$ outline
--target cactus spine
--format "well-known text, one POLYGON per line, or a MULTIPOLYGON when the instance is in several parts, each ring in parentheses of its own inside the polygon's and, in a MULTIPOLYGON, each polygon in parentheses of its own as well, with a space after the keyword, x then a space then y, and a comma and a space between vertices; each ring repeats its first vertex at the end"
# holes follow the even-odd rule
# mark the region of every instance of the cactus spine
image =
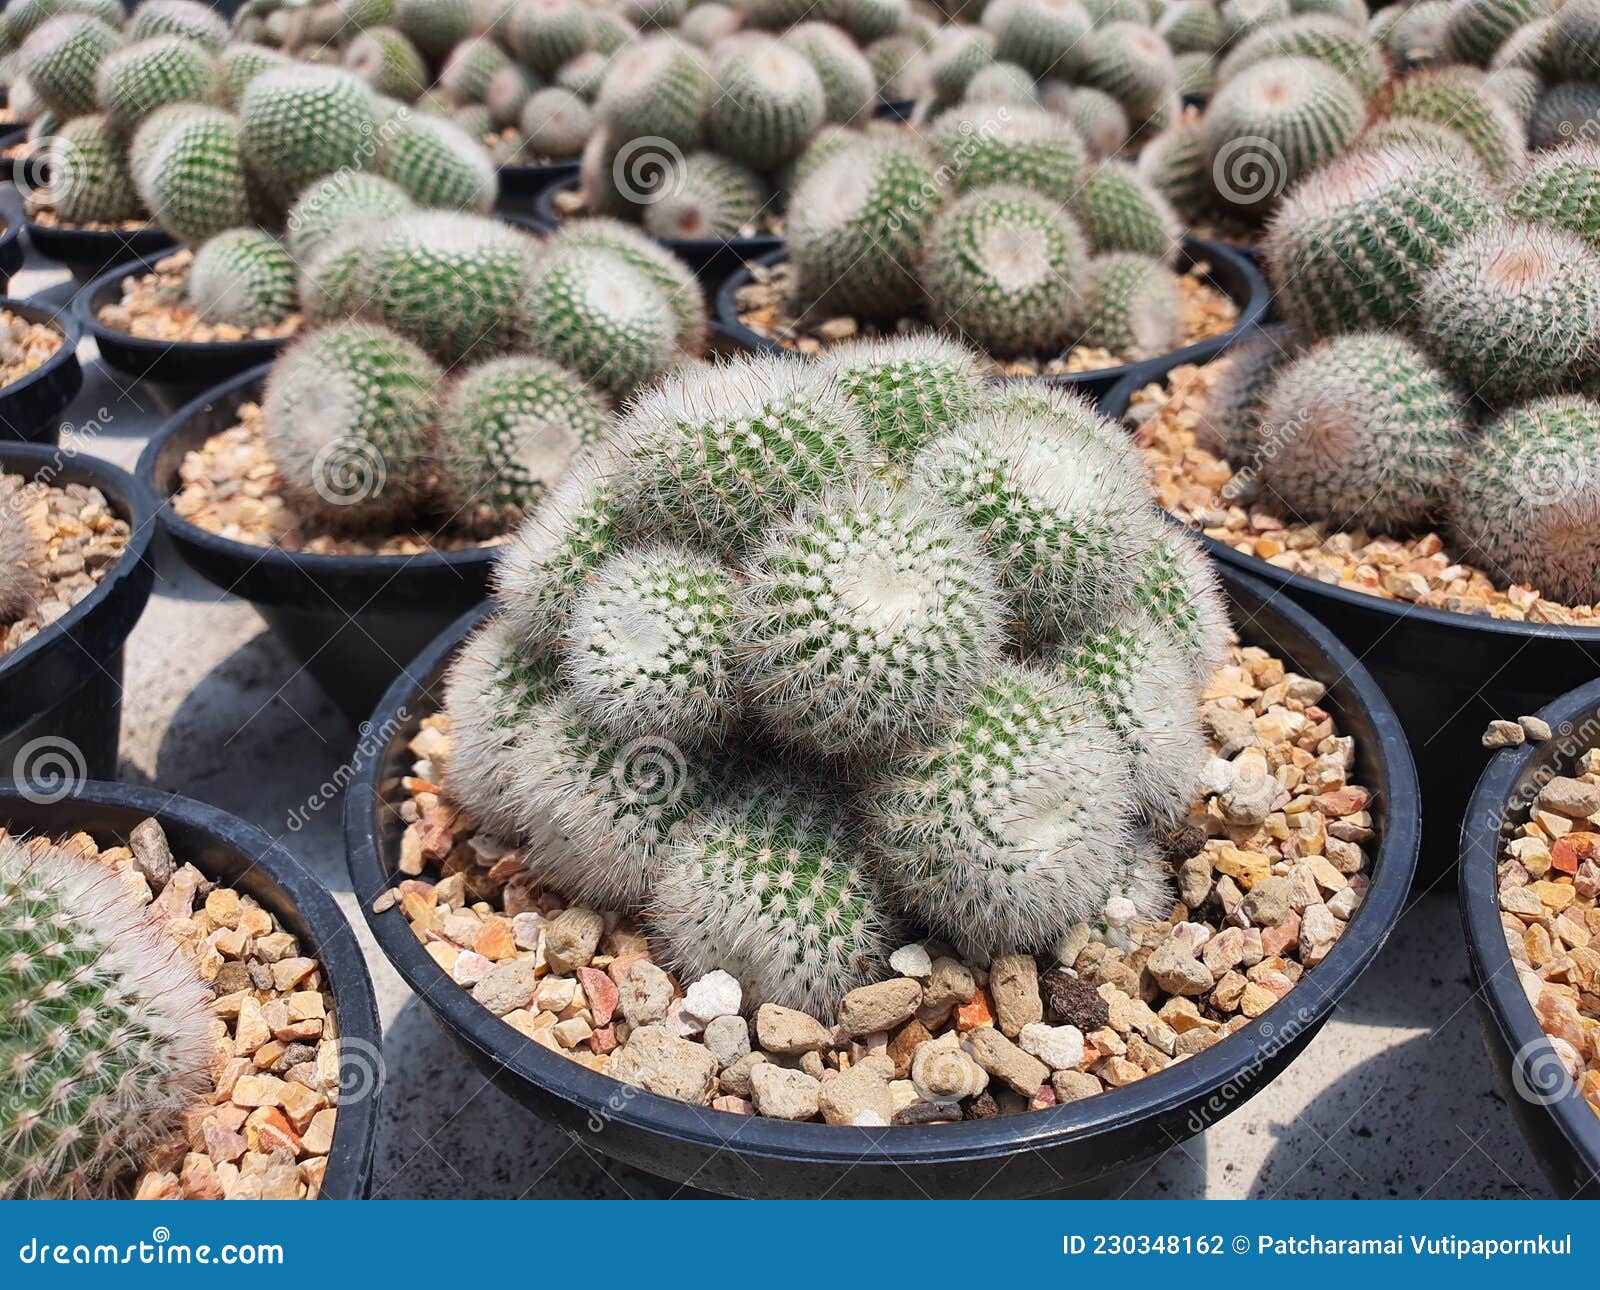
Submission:
POLYGON ((235 228, 210 237, 196 252, 187 280, 188 296, 199 316, 208 321, 248 329, 279 324, 293 311, 296 301, 296 267, 285 245, 261 229, 235 228))

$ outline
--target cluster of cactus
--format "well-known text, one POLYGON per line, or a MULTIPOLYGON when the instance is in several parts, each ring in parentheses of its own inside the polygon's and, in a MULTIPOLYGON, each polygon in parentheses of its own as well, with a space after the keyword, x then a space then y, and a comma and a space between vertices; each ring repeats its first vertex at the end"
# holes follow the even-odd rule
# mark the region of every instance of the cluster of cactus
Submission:
POLYGON ((937 120, 926 141, 859 135, 830 144, 827 156, 806 163, 793 191, 786 229, 794 310, 814 316, 844 313, 883 326, 908 318, 929 321, 1001 358, 1049 359, 1078 343, 1109 349, 1124 359, 1151 357, 1175 348, 1184 321, 1180 285, 1169 265, 1183 231, 1173 206, 1130 165, 1116 160, 1090 165, 1082 142, 1069 124, 1038 109, 1017 109, 990 129, 979 124, 981 115, 967 105, 950 109, 937 120))
POLYGON ((300 262, 298 294, 302 310, 319 326, 286 350, 269 379, 264 405, 266 434, 295 510, 326 529, 379 530, 429 515, 470 531, 500 531, 540 501, 577 452, 601 433, 607 396, 622 397, 701 349, 706 328, 704 295, 690 272, 636 229, 609 221, 580 221, 541 246, 509 225, 480 216, 411 209, 397 186, 371 176, 336 176, 309 190, 291 214, 288 250, 229 233, 202 248, 196 260, 226 253, 231 262, 293 256, 300 262))
POLYGON ((168 940, 111 869, 65 848, 0 838, 0 1014, 6 1017, 0 1053, 8 1073, 7 1095, 0 1107, 0 1198, 106 1198, 140 1155, 173 1129, 180 1114, 206 1091, 213 1048, 211 995, 180 949, 168 940))
POLYGON ((902 926, 917 925, 975 956, 1047 947, 1077 924, 1101 923, 1108 899, 1136 890, 1144 916, 1164 914, 1171 898, 1157 840, 1189 811, 1202 762, 1195 703, 1227 640, 1222 603, 1189 539, 1160 520, 1126 440, 1073 395, 991 385, 981 356, 937 335, 917 335, 843 345, 817 360, 763 356, 680 370, 632 403, 512 536, 497 566, 498 613, 463 649, 446 684, 451 736, 444 788, 481 826, 520 844, 539 882, 603 909, 638 908, 682 972, 733 971, 749 999, 826 1012, 880 969, 902 926))

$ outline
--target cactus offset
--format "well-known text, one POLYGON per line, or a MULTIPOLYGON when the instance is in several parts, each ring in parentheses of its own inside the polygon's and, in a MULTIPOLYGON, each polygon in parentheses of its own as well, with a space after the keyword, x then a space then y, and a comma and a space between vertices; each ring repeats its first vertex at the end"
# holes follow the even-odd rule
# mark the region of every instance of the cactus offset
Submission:
POLYGON ((296 306, 296 265, 284 245, 265 231, 253 228, 237 228, 217 234, 198 247, 188 273, 187 294, 198 316, 210 323, 231 325, 245 330, 282 323, 296 306))
POLYGON ((1044 110, 1018 107, 999 117, 980 105, 965 105, 942 114, 932 130, 932 142, 945 173, 953 177, 956 192, 965 192, 999 183, 1016 183, 1062 203, 1071 200, 1078 191, 1086 160, 1084 142, 1070 123, 1044 110))
POLYGON ((1170 202, 1129 163, 1109 161, 1092 168, 1071 197, 1070 208, 1094 253, 1132 252, 1170 263, 1180 246, 1183 226, 1170 202))
POLYGON ((840 392, 859 410, 880 454, 891 464, 906 465, 927 440, 956 428, 978 412, 985 398, 986 366, 978 355, 953 340, 932 333, 910 336, 856 341, 827 350, 821 360, 833 373, 840 392))

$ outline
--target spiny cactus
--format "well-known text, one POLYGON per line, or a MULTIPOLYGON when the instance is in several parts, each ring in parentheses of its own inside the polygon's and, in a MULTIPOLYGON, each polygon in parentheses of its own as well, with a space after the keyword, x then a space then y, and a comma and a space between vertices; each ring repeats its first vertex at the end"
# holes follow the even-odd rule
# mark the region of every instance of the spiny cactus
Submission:
POLYGON ((1473 171, 1481 168, 1477 153, 1461 135, 1448 127, 1414 117, 1384 117, 1374 122, 1362 133, 1355 146, 1362 149, 1374 149, 1397 145, 1444 153, 1473 171))
POLYGON ((1080 279, 1087 255, 1084 238, 1071 217, 1046 198, 1028 189, 998 184, 966 195, 937 217, 924 245, 924 278, 931 317, 997 357, 1054 356, 1075 336, 1080 303, 1080 279))
POLYGON ((1444 57, 1445 30, 1450 10, 1449 0, 1421 0, 1407 7, 1393 6, 1396 11, 1393 20, 1371 33, 1379 41, 1398 70, 1403 72, 1436 62, 1444 57))
POLYGON ((1141 149, 1135 165, 1139 174, 1178 211, 1191 221, 1201 218, 1213 207, 1214 197, 1204 122, 1199 118, 1189 118, 1160 133, 1141 149))
POLYGON ((44 586, 44 572, 49 554, 41 535, 35 532, 28 521, 26 501, 22 495, 22 488, 7 481, 0 481, 0 625, 16 621, 31 609, 44 586))
POLYGON ((265 231, 253 228, 233 228, 208 239, 196 252, 187 277, 187 294, 198 315, 208 322, 248 329, 280 323, 293 311, 296 303, 296 266, 285 246, 265 231))
POLYGON ((1092 168, 1071 198, 1070 208, 1094 253, 1127 250, 1168 263, 1175 255, 1181 242, 1182 224, 1171 204, 1128 163, 1111 161, 1092 168))
POLYGON ((1523 132, 1508 108, 1488 91, 1486 74, 1466 65, 1416 71, 1393 87, 1388 109, 1391 114, 1413 116, 1448 126, 1470 142, 1491 177, 1504 177, 1518 169, 1524 160, 1523 132))
POLYGON ((1289 18, 1291 11, 1288 0, 1222 0, 1218 7, 1218 16, 1222 26, 1223 48, 1229 47, 1259 27, 1289 18))
POLYGON ((737 556, 751 547, 766 528, 793 512, 797 505, 852 477, 869 458, 870 446, 861 416, 853 405, 833 396, 823 372, 779 355, 748 360, 734 369, 684 368, 634 401, 617 432, 629 446, 630 480, 639 492, 635 504, 638 515, 666 538, 696 542, 737 556))
POLYGON ((1555 6, 1550 0, 1454 0, 1445 23, 1444 51, 1452 61, 1486 66, 1501 45, 1517 28, 1534 19, 1548 14, 1555 6))
POLYGON ((676 352, 677 321, 669 297, 648 275, 615 253, 602 247, 570 246, 544 254, 525 293, 527 338, 533 349, 614 395, 623 396, 658 376, 669 367, 676 352))
POLYGON ((1309 58, 1272 58, 1247 68, 1221 86, 1205 114, 1205 138, 1215 194, 1227 205, 1246 214, 1268 211, 1291 184, 1337 157, 1354 141, 1366 119, 1362 97, 1350 82, 1325 63, 1309 58))
POLYGON ((568 225, 547 245, 550 251, 568 247, 586 247, 601 250, 617 257, 647 277, 665 296, 675 322, 674 343, 681 356, 698 357, 705 346, 708 329, 707 306, 703 288, 684 262, 638 229, 612 219, 587 219, 568 225))
POLYGON ((1293 18, 1259 28, 1247 36, 1230 50, 1217 69, 1218 82, 1225 82, 1246 68, 1272 58, 1285 57, 1309 57, 1324 62, 1346 77, 1366 99, 1375 94, 1385 80, 1386 72, 1380 53, 1360 30, 1334 16, 1313 14, 1293 18))
POLYGON ((140 42, 161 35, 175 35, 198 43, 215 53, 228 42, 230 32, 226 20, 210 6, 194 0, 141 0, 129 20, 127 29, 130 39, 140 42))
POLYGON ((1132 612, 1161 631, 1176 648, 1195 687, 1203 685, 1224 660, 1229 633, 1227 614, 1215 573, 1196 536, 1147 509, 1142 518, 1143 536, 1137 532, 1141 522, 1135 521, 1124 540, 1131 549, 1147 549, 1148 553, 1133 566, 1134 581, 1124 597, 1132 612))
POLYGON ((481 144, 451 122, 414 113, 406 119, 392 124, 382 149, 382 172, 396 183, 419 205, 452 211, 486 213, 493 207, 499 188, 494 166, 481 144))
POLYGON ((1552 18, 1537 18, 1519 27, 1498 47, 1488 63, 1489 70, 1526 70, 1542 76, 1549 70, 1547 43, 1553 30, 1552 18))
POLYGON ((313 331, 285 350, 270 375, 263 401, 266 437, 292 509, 330 529, 377 528, 407 519, 421 501, 442 372, 420 348, 394 332, 363 322, 340 322, 313 331))
POLYGON ((1155 23, 1155 29, 1167 42, 1175 56, 1190 52, 1210 54, 1215 53, 1221 45, 1223 38, 1222 25, 1215 6, 1210 0, 1174 0, 1155 23))
POLYGON ((921 289, 911 267, 938 203, 939 185, 934 167, 920 147, 898 138, 863 138, 817 164, 793 191, 785 229, 794 277, 794 304, 801 310, 846 312, 867 320, 892 322, 921 303, 921 289))
POLYGON ((596 115, 607 127, 619 147, 636 138, 657 138, 686 151, 701 143, 707 107, 714 90, 711 75, 703 55, 697 49, 667 34, 652 35, 616 55, 608 69, 595 104, 596 115))
POLYGON ((733 575, 717 561, 678 545, 643 547, 618 554, 596 571, 575 605, 564 656, 564 671, 577 706, 599 729, 619 737, 636 736, 642 729, 681 745, 719 744, 732 734, 740 717, 740 687, 735 665, 735 585, 733 575))
POLYGON ((653 237, 684 240, 730 240, 741 236, 745 229, 756 222, 768 197, 766 186, 756 172, 716 154, 704 151, 691 154, 676 171, 663 196, 644 208, 643 227, 653 237))
POLYGON ((354 37, 345 49, 343 65, 377 93, 408 102, 415 100, 427 86, 429 76, 426 64, 414 45, 396 29, 378 26, 366 29, 354 37))
POLYGON ((1090 31, 1091 21, 1080 0, 1011 0, 995 18, 995 58, 1021 66, 1038 79, 1054 76, 1076 79, 1074 73, 1081 67, 1082 45, 1090 31))
POLYGON ((685 980, 722 967, 738 976, 748 1002, 773 1003, 829 1017, 847 992, 876 978, 893 946, 893 927, 876 884, 862 860, 862 839, 826 788, 791 779, 768 776, 732 787, 667 850, 649 907, 651 923, 665 942, 670 961, 685 980))
POLYGON ((589 10, 578 0, 517 0, 506 18, 504 37, 509 49, 536 75, 546 78, 562 64, 585 50, 590 37, 589 10))
POLYGON ((370 161, 378 109, 369 89, 347 71, 310 65, 292 64, 263 71, 249 82, 239 102, 240 143, 251 174, 270 197, 284 209, 309 184, 344 167, 361 170, 370 161))
POLYGON ((1284 203, 1269 230, 1265 253, 1284 313, 1303 330, 1314 335, 1394 324, 1412 311, 1424 278, 1442 253, 1497 217, 1482 172, 1439 151, 1401 145, 1391 145, 1344 156, 1298 186, 1284 203))
POLYGON ((1258 458, 1247 463, 1259 476, 1264 491, 1291 515, 1328 522, 1337 529, 1366 528, 1393 534, 1422 523, 1444 497, 1456 454, 1468 438, 1468 422, 1460 396, 1418 346, 1398 335, 1361 331, 1326 341, 1277 370, 1260 408, 1258 458))
POLYGON ((1137 519, 1150 507, 1145 481, 1129 460, 1127 444, 1106 439, 1101 422, 1085 404, 1062 400, 1049 408, 999 407, 933 439, 918 453, 911 474, 913 485, 955 509, 976 532, 998 569, 1002 588, 1011 599, 1012 614, 1029 639, 1049 640, 1105 617, 1125 605, 1126 572, 1150 556, 1151 534, 1137 519))
POLYGON ((1485 83, 1486 92, 1504 106, 1521 125, 1526 126, 1531 120, 1543 91, 1543 83, 1535 72, 1518 68, 1508 68, 1489 73, 1485 83))
POLYGON ((953 25, 940 28, 929 54, 928 72, 936 99, 941 103, 952 104, 962 101, 972 77, 995 61, 997 43, 994 34, 979 28, 953 25))
POLYGON ((394 26, 401 32, 430 60, 438 61, 445 57, 452 48, 471 34, 474 18, 471 0, 396 0, 393 19, 394 26))
POLYGON ((464 41, 453 50, 440 71, 438 84, 445 94, 458 103, 484 103, 491 82, 496 75, 511 64, 509 57, 491 38, 479 36, 464 41))
POLYGON ((137 217, 143 208, 131 181, 126 144, 102 116, 83 116, 64 123, 49 140, 44 153, 49 169, 49 183, 45 191, 56 214, 69 223, 113 222, 137 217))
POLYGON ((594 113, 581 98, 560 87, 549 87, 530 94, 519 117, 519 129, 524 137, 526 150, 536 157, 565 158, 579 155, 594 130, 594 113))
POLYGON ((30 88, 51 112, 64 120, 95 111, 97 76, 106 57, 123 46, 126 40, 119 32, 99 20, 79 14, 63 13, 44 22, 24 42, 18 54, 18 64, 25 72, 30 88))
POLYGON ((602 439, 607 425, 607 413, 597 396, 571 373, 539 357, 518 354, 495 358, 469 369, 445 393, 440 412, 440 502, 457 526, 476 531, 500 532, 535 509, 582 449, 602 439))
POLYGON ((1011 183, 1027 187, 1059 202, 1069 201, 1078 189, 1086 159, 1083 141, 1070 123, 1044 110, 1018 107, 1001 117, 978 105, 966 105, 941 114, 930 136, 944 172, 953 178, 956 191, 965 192, 999 183, 1011 183))
POLYGON ((311 256, 299 262, 297 289, 302 311, 313 323, 358 317, 368 308, 370 293, 364 258, 370 244, 370 223, 359 223, 346 230, 333 234, 320 243, 311 256))
POLYGON ((824 84, 810 62, 801 53, 775 40, 754 38, 730 45, 714 62, 716 88, 707 113, 707 136, 714 149, 756 170, 769 174, 798 156, 813 133, 824 123, 827 106, 824 84))
POLYGON ((1177 75, 1171 51, 1157 33, 1141 23, 1118 21, 1093 29, 1080 45, 1077 79, 1116 98, 1137 128, 1158 115, 1176 95, 1177 75))
POLYGON ((797 52, 810 64, 822 87, 824 99, 824 120, 844 124, 852 123, 868 115, 876 94, 876 80, 871 66, 854 41, 840 29, 824 22, 804 22, 789 30, 782 38, 784 44, 797 52))
POLYGON ((1215 55, 1194 52, 1174 56, 1177 76, 1177 89, 1180 96, 1186 101, 1192 98, 1206 99, 1213 93, 1219 81, 1215 55))
POLYGON ((1261 405, 1280 367, 1297 352, 1294 338, 1265 333, 1233 346, 1213 364, 1213 378, 1194 430, 1198 445, 1240 469, 1248 467, 1260 448, 1261 405))
POLYGON ((612 57, 591 49, 562 64, 555 74, 555 84, 570 91, 592 105, 597 99, 612 57))
POLYGON ((1126 112, 1113 97, 1091 87, 1063 87, 1065 92, 1059 101, 1042 99, 1047 109, 1064 116, 1083 141, 1090 159, 1099 160, 1113 156, 1127 143, 1132 131, 1126 112))
POLYGON ((708 1, 696 4, 688 10, 678 28, 678 35, 705 50, 739 29, 744 20, 744 14, 730 5, 708 1))
POLYGON ((928 36, 912 29, 909 0, 838 0, 837 19, 854 39, 864 44, 890 38, 903 33, 926 44, 928 36))
POLYGON ((487 357, 513 346, 522 336, 529 308, 525 299, 538 257, 537 244, 514 227, 486 217, 422 210, 392 220, 375 230, 363 259, 373 311, 385 324, 411 339, 448 367, 471 355, 487 357))
POLYGON ((0 1119, 0 1195, 8 1199, 106 1197, 128 1163, 161 1139, 206 1089, 212 1049, 210 995, 181 950, 163 936, 155 919, 131 900, 125 885, 110 868, 65 849, 0 839, 0 1011, 8 1020, 0 1055, 10 1073, 8 1095, 0 1119))
POLYGON ((1600 6, 1593 0, 1571 0, 1559 5, 1548 1, 1522 0, 1538 11, 1550 15, 1548 32, 1541 44, 1541 71, 1553 81, 1594 81, 1600 53, 1600 6))
POLYGON ((156 221, 180 241, 196 245, 227 229, 253 223, 250 186, 246 170, 244 131, 239 118, 222 110, 177 104, 153 115, 134 139, 132 175, 141 198, 156 221))
POLYGON ((1537 399, 1510 410, 1488 426, 1466 454, 1452 482, 1446 514, 1457 550, 1507 583, 1525 583, 1568 605, 1600 604, 1600 568, 1593 557, 1600 540, 1600 403, 1589 397, 1557 396, 1537 399))
POLYGON ((295 262, 307 264, 330 239, 360 225, 380 222, 414 209, 414 203, 395 183, 380 176, 358 171, 340 171, 309 186, 290 209, 286 223, 286 243, 295 262))
POLYGON ((357 31, 376 25, 388 25, 393 23, 395 10, 395 0, 336 0, 337 11, 343 25, 357 31))
POLYGON ((890 463, 905 466, 927 440, 968 420, 984 404, 987 368, 970 349, 938 334, 925 333, 902 337, 861 340, 827 350, 820 361, 833 372, 839 391, 858 409, 880 454, 890 463))
POLYGON ((1581 237, 1595 249, 1600 250, 1600 146, 1584 143, 1537 155, 1507 195, 1504 211, 1511 220, 1563 228, 1581 237))
POLYGON ((1038 102, 1038 91, 1033 75, 1018 65, 1010 62, 996 61, 979 70, 970 78, 962 101, 966 104, 985 104, 1035 106, 1038 102))
POLYGON ((1593 137, 1600 128, 1600 85, 1583 81, 1571 81, 1550 86, 1538 99, 1527 126, 1528 144, 1537 149, 1555 149, 1576 141, 1583 141, 1593 137))
POLYGON ((1081 343, 1105 349, 1126 362, 1160 356, 1177 348, 1182 336, 1183 299, 1176 275, 1157 260, 1137 252, 1115 251, 1094 257, 1088 267, 1083 295, 1081 343))
POLYGON ((816 755, 875 758, 933 730, 998 663, 1002 624, 1000 590, 973 534, 943 505, 875 484, 842 488, 801 506, 791 520, 773 527, 751 561, 743 594, 740 661, 760 717, 778 740, 816 755))
POLYGON ((158 37, 113 51, 101 64, 97 80, 97 99, 108 120, 115 128, 130 134, 149 114, 173 102, 211 102, 218 94, 217 61, 204 47, 179 37, 158 37))
POLYGON ((261 45, 244 42, 232 42, 217 55, 216 66, 223 103, 236 108, 248 84, 258 75, 271 68, 285 65, 289 60, 277 50, 261 45))
POLYGON ((1444 252, 1426 280, 1417 304, 1422 334, 1433 353, 1471 393, 1491 403, 1569 389, 1600 363, 1600 254, 1566 230, 1527 225, 1483 228, 1444 252))
POLYGON ((964 954, 983 956, 998 946, 1043 950, 1073 924, 1099 917, 1109 893, 1111 868, 1128 843, 1133 801, 1122 785, 1118 740, 1096 716, 1093 701, 1061 678, 1010 663, 995 669, 960 715, 926 748, 910 754, 868 801, 868 827, 885 883, 894 901, 964 954))

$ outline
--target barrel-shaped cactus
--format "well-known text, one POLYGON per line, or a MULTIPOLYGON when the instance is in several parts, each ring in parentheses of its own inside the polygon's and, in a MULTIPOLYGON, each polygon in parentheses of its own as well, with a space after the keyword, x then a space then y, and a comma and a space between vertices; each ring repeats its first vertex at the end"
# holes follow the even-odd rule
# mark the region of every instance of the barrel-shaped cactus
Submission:
POLYGON ((134 138, 132 176, 139 194, 154 219, 181 241, 197 245, 222 231, 253 222, 252 186, 247 168, 244 131, 239 118, 224 110, 179 104, 154 114, 134 138))
POLYGON ((208 322, 246 329, 281 324, 296 307, 296 266, 285 244, 258 228, 235 228, 210 237, 196 252, 187 277, 187 295, 197 314, 208 322))
POLYGON ((1003 182, 1029 187, 1058 202, 1070 201, 1080 188, 1086 160, 1084 142, 1070 123, 1042 109, 1019 107, 999 116, 978 105, 966 105, 941 114, 931 133, 942 166, 958 191, 964 192, 1003 182))
POLYGON ((163 36, 113 50, 101 64, 97 79, 97 101, 112 126, 130 135, 151 113, 169 104, 183 102, 209 102, 217 97, 219 87, 217 64, 211 52, 195 42, 174 36, 163 36))
POLYGON ((707 136, 712 148, 761 173, 772 173, 797 157, 814 132, 827 120, 828 102, 823 82, 805 54, 779 41, 755 37, 734 43, 716 59, 713 70, 716 87, 707 112, 707 136))

